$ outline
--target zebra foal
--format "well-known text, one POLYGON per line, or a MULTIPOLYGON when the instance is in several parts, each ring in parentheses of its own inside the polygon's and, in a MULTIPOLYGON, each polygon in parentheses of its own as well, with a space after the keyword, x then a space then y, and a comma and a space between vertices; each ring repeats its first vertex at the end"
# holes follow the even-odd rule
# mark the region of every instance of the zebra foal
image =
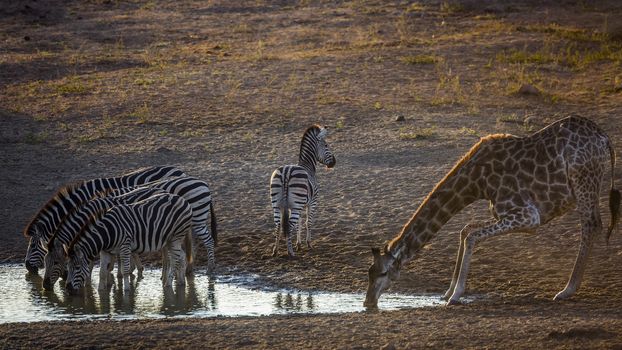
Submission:
MULTIPOLYGON (((168 266, 166 270, 166 277, 163 281, 164 287, 170 287, 175 276, 178 285, 185 285, 185 261, 181 245, 186 233, 190 230, 192 222, 192 211, 189 203, 180 196, 168 194, 160 194, 133 204, 120 204, 110 209, 98 220, 92 221, 77 235, 68 248, 68 275, 66 283, 66 288, 70 293, 74 293, 84 286, 90 274, 90 264, 93 259, 102 252, 109 254, 119 254, 121 260, 124 285, 124 290, 130 290, 130 258, 132 253, 156 252, 166 248, 168 256, 168 266)), ((106 279, 109 273, 106 268, 101 268, 100 277, 106 279)))
POLYGON ((316 163, 325 164, 329 169, 335 166, 336 160, 325 139, 328 132, 326 128, 318 125, 311 125, 304 133, 301 141, 298 164, 281 166, 273 172, 270 181, 270 192, 275 228, 276 239, 273 250, 272 255, 276 257, 280 239, 281 231, 287 242, 288 256, 295 256, 292 246, 291 237, 291 232, 297 231, 297 249, 301 249, 301 227, 299 223, 303 210, 306 206, 307 215, 306 226, 306 246, 311 249, 311 234, 310 230, 316 209, 319 189, 316 178, 316 163))

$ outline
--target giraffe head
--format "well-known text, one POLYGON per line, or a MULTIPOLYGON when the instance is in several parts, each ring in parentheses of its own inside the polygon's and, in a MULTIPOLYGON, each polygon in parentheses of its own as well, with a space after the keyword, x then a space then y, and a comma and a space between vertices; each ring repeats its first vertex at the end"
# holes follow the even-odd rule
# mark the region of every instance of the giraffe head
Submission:
POLYGON ((387 245, 385 245, 382 254, 378 248, 372 248, 372 252, 374 261, 368 271, 368 287, 364 304, 365 307, 372 308, 377 307, 377 303, 380 296, 389 286, 392 281, 399 278, 399 276, 401 265, 401 260, 390 252, 387 245))

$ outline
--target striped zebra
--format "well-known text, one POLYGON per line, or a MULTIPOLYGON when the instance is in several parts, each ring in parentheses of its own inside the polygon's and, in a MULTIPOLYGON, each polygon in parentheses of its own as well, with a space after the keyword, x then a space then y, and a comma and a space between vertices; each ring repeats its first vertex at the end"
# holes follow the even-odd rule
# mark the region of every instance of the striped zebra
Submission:
MULTIPOLYGON (((168 193, 175 194, 184 198, 190 205, 192 209, 192 234, 200 240, 206 248, 208 256, 208 272, 212 272, 215 267, 215 246, 217 243, 217 223, 210 190, 208 184, 204 181, 191 176, 182 177, 162 180, 144 185, 146 187, 160 189, 168 193), (210 230, 207 225, 208 217, 210 218, 210 230)), ((189 254, 195 254, 187 249, 189 254)), ((187 270, 187 275, 191 272, 187 270)), ((192 250, 195 250, 193 245, 192 250)))
POLYGON ((106 178, 99 178, 81 182, 63 187, 41 208, 25 228, 23 233, 25 237, 30 238, 25 263, 27 270, 31 273, 37 273, 39 268, 42 267, 48 241, 64 217, 81 204, 93 198, 99 193, 119 188, 136 186, 161 179, 187 175, 181 170, 172 166, 153 166, 135 171, 118 177, 106 178))
MULTIPOLYGON (((168 255, 168 266, 163 284, 166 288, 172 286, 174 276, 178 285, 185 285, 185 259, 183 255, 182 243, 186 234, 190 230, 192 223, 192 210, 188 202, 182 197, 170 194, 160 194, 132 204, 120 204, 108 210, 100 219, 90 222, 71 243, 68 249, 68 273, 66 288, 70 293, 74 293, 84 286, 87 279, 90 275, 90 264, 101 252, 120 255, 122 263, 124 290, 130 290, 130 258, 132 253, 156 252, 166 248, 168 255)), ((107 279, 108 271, 102 268, 103 273, 107 279)))
MULTIPOLYGON (((45 271, 43 279, 43 287, 47 290, 52 290, 55 283, 65 271, 65 249, 73 240, 82 229, 86 225, 91 221, 100 218, 109 209, 117 205, 134 203, 165 192, 161 189, 149 188, 142 188, 129 191, 127 189, 115 190, 110 196, 93 199, 87 202, 65 217, 57 229, 51 237, 47 245, 47 252, 44 259, 45 271), (113 194, 127 192, 127 193, 115 195, 113 194)), ((143 269, 138 256, 134 256, 133 261, 141 274, 143 269)), ((102 270, 108 266, 101 266, 102 270)), ((100 288, 103 286, 100 280, 100 288)))
POLYGON ((318 125, 313 125, 304 132, 301 142, 298 165, 287 165, 277 168, 272 174, 270 181, 270 193, 276 231, 276 240, 272 255, 276 257, 278 248, 281 230, 287 241, 288 256, 295 256, 292 246, 290 233, 297 231, 297 249, 301 248, 301 227, 299 223, 305 205, 307 210, 306 233, 306 246, 311 249, 311 235, 310 228, 312 224, 316 208, 319 188, 316 179, 316 162, 323 164, 330 168, 334 167, 336 160, 325 139, 327 135, 327 129, 318 125))

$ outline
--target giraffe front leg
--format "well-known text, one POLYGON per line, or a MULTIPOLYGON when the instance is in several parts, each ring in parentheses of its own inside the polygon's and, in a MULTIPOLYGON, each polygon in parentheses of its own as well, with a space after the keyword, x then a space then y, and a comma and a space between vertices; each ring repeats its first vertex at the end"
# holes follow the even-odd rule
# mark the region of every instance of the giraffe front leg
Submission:
POLYGON ((575 261, 571 275, 564 289, 554 296, 554 300, 563 300, 571 297, 579 289, 585 269, 593 244, 593 238, 602 231, 602 223, 597 207, 592 213, 582 216, 582 231, 578 254, 575 261))
POLYGON ((487 221, 483 222, 475 223, 470 223, 464 226, 464 227, 460 232, 460 237, 459 248, 456 259, 456 262, 449 289, 447 290, 441 298, 443 300, 448 301, 454 292, 457 281, 462 263, 462 259, 464 252, 464 243, 467 235, 475 229, 484 227, 493 223, 495 221, 487 221))
POLYGON ((531 206, 523 208, 516 208, 500 216, 500 220, 494 223, 468 233, 462 242, 463 248, 462 260, 453 292, 446 305, 460 304, 459 300, 465 290, 467 276, 474 247, 476 243, 490 237, 505 233, 524 231, 531 231, 540 224, 540 219, 539 214, 536 208, 531 206))

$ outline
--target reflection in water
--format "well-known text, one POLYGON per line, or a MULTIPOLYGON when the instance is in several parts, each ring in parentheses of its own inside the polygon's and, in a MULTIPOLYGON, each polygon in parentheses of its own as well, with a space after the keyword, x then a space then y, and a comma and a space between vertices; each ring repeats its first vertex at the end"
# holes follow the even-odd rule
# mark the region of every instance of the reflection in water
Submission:
MULTIPOLYGON (((364 311, 363 304, 364 295, 352 293, 330 293, 283 290, 249 289, 243 285, 260 286, 252 276, 226 276, 210 277, 197 273, 193 279, 187 279, 186 286, 162 287, 160 279, 161 270, 149 269, 144 271, 144 279, 132 279, 130 291, 124 291, 121 278, 105 290, 98 290, 97 278, 93 278, 93 284, 86 286, 80 294, 70 296, 58 282, 52 291, 45 291, 42 286, 42 278, 35 274, 24 274, 22 265, 0 265, 0 318, 0 323, 57 320, 110 319, 134 319, 176 317, 256 316, 276 314, 301 313, 323 313, 356 312, 364 311)), ((383 296, 379 303, 379 308, 385 310, 440 305, 439 296, 410 296, 390 294, 383 296)), ((93 271, 93 276, 98 276, 98 268, 93 271)))
POLYGON ((282 292, 278 292, 275 297, 275 301, 274 304, 276 308, 280 310, 293 311, 299 312, 304 311, 312 312, 314 309, 313 298, 312 294, 308 294, 303 308, 303 301, 302 296, 299 292, 295 297, 290 293, 285 293, 285 298, 282 292))

